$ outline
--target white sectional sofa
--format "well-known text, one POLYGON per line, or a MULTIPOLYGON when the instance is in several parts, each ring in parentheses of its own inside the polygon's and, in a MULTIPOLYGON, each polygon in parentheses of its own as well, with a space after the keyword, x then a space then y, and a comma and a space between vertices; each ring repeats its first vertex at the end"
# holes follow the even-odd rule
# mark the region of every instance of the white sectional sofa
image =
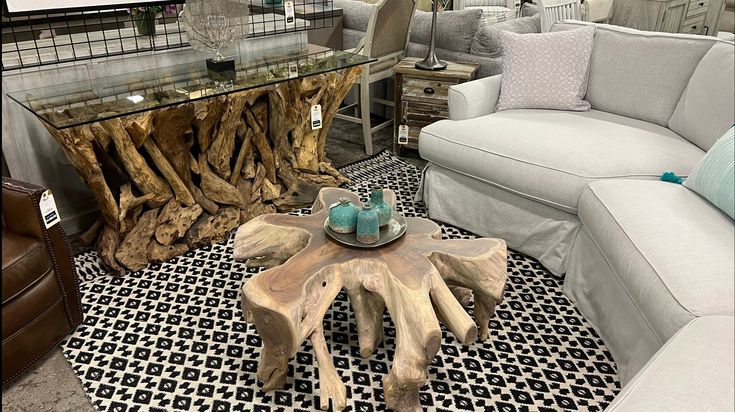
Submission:
MULTIPOLYGON (((597 24, 586 97, 593 109, 587 112, 540 110, 511 110, 495 112, 502 76, 493 76, 450 88, 450 119, 423 128, 420 138, 420 153, 428 162, 417 198, 424 200, 430 217, 483 235, 504 238, 510 247, 539 259, 552 273, 565 276, 564 291, 597 330, 616 361, 621 382, 627 385, 614 407, 618 410, 652 410, 637 402, 663 402, 658 410, 733 410, 733 345, 735 262, 735 226, 732 219, 688 188, 658 180, 664 171, 673 171, 685 178, 719 137, 735 123, 735 45, 712 37, 644 32, 597 24), (699 330, 711 335, 713 352, 685 350, 692 340, 702 339, 699 330), (729 384, 729 392, 715 393, 701 386, 704 378, 729 384), (674 382, 689 389, 690 396, 668 395, 674 382), (700 408, 708 395, 724 402, 714 409, 700 408), (648 398, 637 391, 655 386, 661 399, 648 398)), ((553 30, 565 30, 592 23, 566 22, 556 24, 553 30)))

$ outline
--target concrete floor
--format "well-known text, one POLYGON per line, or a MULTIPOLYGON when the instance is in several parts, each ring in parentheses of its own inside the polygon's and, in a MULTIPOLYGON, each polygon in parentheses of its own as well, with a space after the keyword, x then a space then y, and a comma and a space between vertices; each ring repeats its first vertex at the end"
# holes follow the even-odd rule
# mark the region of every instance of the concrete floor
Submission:
MULTIPOLYGON (((19 412, 32 411, 36 412, 45 411, 64 412, 68 411, 81 412, 94 411, 77 377, 59 349, 53 351, 32 370, 21 377, 2 392, 2 411, 19 412)), ((334 119, 327 143, 327 155, 337 167, 366 158, 360 125, 334 119)), ((373 135, 374 154, 387 148, 392 151, 393 143, 392 128, 386 128, 373 135)), ((416 151, 404 150, 402 154, 405 160, 421 168, 425 164, 416 151)))

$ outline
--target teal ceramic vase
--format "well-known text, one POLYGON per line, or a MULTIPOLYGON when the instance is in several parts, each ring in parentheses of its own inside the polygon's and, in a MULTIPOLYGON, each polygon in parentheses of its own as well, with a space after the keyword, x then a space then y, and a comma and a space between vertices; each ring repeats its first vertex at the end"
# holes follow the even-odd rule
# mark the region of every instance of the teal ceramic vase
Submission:
POLYGON ((357 232, 356 237, 359 242, 366 244, 376 243, 379 239, 380 228, 379 227, 379 219, 375 210, 373 210, 370 203, 366 203, 363 209, 358 213, 357 220, 357 232))
POLYGON ((382 227, 386 226, 390 222, 392 215, 392 210, 391 206, 384 201, 384 191, 383 187, 379 185, 376 185, 371 187, 370 203, 378 216, 379 222, 379 226, 382 227))
POLYGON ((329 213, 329 227, 335 232, 343 234, 356 232, 358 215, 360 211, 358 207, 350 202, 348 198, 339 198, 339 203, 331 207, 329 213))

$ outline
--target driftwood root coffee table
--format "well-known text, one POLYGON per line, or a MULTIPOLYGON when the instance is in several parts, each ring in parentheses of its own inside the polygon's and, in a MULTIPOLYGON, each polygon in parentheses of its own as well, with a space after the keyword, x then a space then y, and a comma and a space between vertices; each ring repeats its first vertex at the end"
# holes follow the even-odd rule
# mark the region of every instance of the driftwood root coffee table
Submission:
MULTIPOLYGON (((235 238, 235 260, 247 260, 247 266, 268 268, 247 281, 242 290, 243 311, 248 319, 254 322, 263 344, 257 375, 266 390, 282 389, 285 384, 289 359, 294 356, 304 341, 309 338, 316 354, 320 377, 321 409, 328 409, 330 398, 335 411, 346 407, 346 389, 332 362, 322 329, 323 317, 340 290, 346 289, 356 319, 361 357, 369 357, 383 338, 383 312, 386 307, 396 327, 396 347, 391 369, 383 383, 386 407, 398 411, 420 411, 419 390, 427 381, 427 368, 439 349, 442 335, 439 323, 444 324, 462 344, 469 345, 478 339, 485 340, 488 336, 488 323, 497 303, 501 302, 507 278, 507 252, 505 242, 498 239, 442 240, 440 227, 428 219, 408 218, 407 235, 396 241, 377 249, 361 249, 342 246, 330 239, 324 232, 324 223, 328 215, 328 207, 343 196, 360 205, 358 195, 342 189, 325 188, 320 191, 309 216, 296 216, 281 214, 262 215, 240 227, 235 238), (473 293, 476 325, 461 305, 468 303, 473 293)), ((395 193, 386 190, 386 201, 395 204, 395 193)))

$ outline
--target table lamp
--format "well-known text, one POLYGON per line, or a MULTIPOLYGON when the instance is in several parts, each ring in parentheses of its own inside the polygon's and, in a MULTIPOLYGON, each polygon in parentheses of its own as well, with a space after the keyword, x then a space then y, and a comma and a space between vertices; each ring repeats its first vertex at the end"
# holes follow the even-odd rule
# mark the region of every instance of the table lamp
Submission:
POLYGON ((439 0, 433 0, 433 10, 429 51, 427 57, 423 60, 416 63, 415 66, 418 69, 435 71, 447 69, 447 63, 442 61, 437 58, 435 51, 436 24, 437 20, 439 0))

